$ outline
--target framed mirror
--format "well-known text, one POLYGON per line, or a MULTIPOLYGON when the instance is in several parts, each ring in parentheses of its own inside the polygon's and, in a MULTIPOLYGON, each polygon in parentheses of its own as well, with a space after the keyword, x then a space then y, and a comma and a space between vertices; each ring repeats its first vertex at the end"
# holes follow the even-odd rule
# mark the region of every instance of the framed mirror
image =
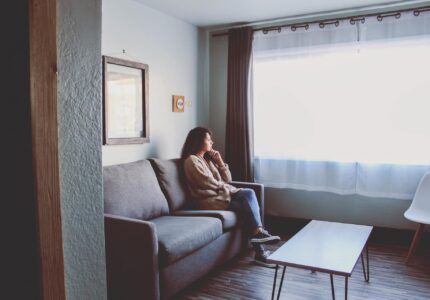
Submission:
POLYGON ((103 56, 103 145, 133 144, 149 143, 148 90, 148 65, 144 64, 107 56, 103 56))

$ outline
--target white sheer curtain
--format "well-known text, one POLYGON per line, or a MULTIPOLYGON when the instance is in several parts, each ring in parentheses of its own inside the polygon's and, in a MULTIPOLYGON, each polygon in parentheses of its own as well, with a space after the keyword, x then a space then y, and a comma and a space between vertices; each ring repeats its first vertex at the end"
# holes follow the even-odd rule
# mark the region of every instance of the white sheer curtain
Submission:
POLYGON ((422 175, 430 169, 430 91, 428 87, 430 82, 430 12, 422 12, 418 17, 407 11, 400 18, 388 17, 379 22, 376 17, 366 18, 365 23, 356 22, 353 26, 348 19, 322 28, 317 24, 310 24, 308 30, 284 28, 280 33, 273 31, 267 33, 257 32, 254 37, 253 52, 254 161, 256 181, 270 187, 293 188, 316 191, 327 191, 343 194, 360 194, 366 196, 411 199, 422 175))

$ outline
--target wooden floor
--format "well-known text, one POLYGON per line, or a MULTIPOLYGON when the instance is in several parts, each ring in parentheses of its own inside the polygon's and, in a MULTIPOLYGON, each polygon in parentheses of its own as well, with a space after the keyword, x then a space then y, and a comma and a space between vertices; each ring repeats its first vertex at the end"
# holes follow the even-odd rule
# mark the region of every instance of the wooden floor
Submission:
MULTIPOLYGON (((408 243, 400 237, 397 242, 391 239, 387 241, 386 234, 380 232, 381 238, 376 239, 371 237, 369 244, 370 264, 370 283, 365 283, 360 260, 356 265, 353 274, 349 280, 348 299, 371 299, 380 300, 384 299, 395 300, 400 299, 409 300, 430 299, 430 248, 427 236, 425 237, 412 261, 410 266, 404 266, 404 260, 408 247, 408 243)), ((253 251, 249 250, 203 278, 176 296, 175 299, 270 299, 271 295, 274 274, 275 270, 253 264, 253 251)), ((304 270, 292 268, 287 268, 280 299, 307 299, 312 300, 331 299, 330 278, 328 274, 320 273, 314 273, 304 270)), ((337 299, 344 299, 344 277, 335 276, 335 289, 337 299)), ((282 245, 294 233, 282 234, 282 241, 278 245, 270 246, 271 251, 282 245)))

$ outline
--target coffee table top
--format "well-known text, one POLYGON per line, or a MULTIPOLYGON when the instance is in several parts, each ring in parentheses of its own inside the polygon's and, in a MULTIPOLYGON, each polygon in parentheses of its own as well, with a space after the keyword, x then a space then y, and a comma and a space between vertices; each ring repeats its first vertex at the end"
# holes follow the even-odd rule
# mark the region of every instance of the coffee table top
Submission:
POLYGON ((373 228, 372 226, 357 225, 313 220, 283 245, 268 257, 267 262, 276 264, 301 268, 340 275, 345 276, 350 276, 358 259, 361 254, 373 228))

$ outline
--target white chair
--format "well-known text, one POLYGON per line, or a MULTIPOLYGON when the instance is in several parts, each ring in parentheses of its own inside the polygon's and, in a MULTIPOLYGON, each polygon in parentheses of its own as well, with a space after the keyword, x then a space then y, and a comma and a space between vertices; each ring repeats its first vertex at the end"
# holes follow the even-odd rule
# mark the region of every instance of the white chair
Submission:
POLYGON ((407 211, 404 214, 405 218, 418 223, 418 228, 417 228, 412 242, 408 253, 406 258, 405 263, 408 264, 410 258, 413 254, 418 244, 422 234, 424 230, 424 225, 430 225, 430 172, 426 172, 423 176, 418 186, 411 204, 407 211))

